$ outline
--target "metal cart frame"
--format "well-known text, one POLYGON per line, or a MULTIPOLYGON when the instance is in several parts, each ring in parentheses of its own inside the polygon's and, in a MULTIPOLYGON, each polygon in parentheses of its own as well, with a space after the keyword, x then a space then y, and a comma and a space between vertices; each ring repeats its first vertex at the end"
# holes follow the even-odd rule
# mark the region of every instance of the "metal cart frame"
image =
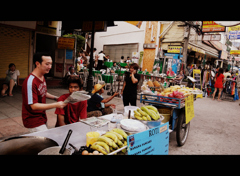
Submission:
MULTIPOLYGON (((159 96, 155 95, 141 94, 140 101, 140 103, 144 103, 143 104, 147 103, 150 105, 152 105, 158 108, 161 107, 172 108, 172 111, 171 116, 169 122, 171 129, 176 131, 176 138, 178 146, 183 146, 185 143, 187 139, 190 128, 190 121, 187 125, 185 122, 185 98, 180 98, 182 99, 167 97, 159 96)), ((194 100, 196 100, 196 95, 194 95, 194 100)))

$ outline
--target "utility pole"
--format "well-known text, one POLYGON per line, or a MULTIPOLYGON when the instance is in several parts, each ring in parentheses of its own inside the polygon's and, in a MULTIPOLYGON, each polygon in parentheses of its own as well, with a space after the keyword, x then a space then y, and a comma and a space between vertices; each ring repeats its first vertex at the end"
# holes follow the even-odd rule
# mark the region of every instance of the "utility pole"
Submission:
POLYGON ((93 60, 93 53, 94 43, 95 27, 95 21, 93 21, 92 23, 92 27, 91 42, 91 47, 90 62, 89 69, 89 73, 87 81, 87 92, 90 92, 87 94, 92 95, 91 91, 92 93, 93 80, 92 76, 93 60))
POLYGON ((183 59, 182 61, 184 69, 184 73, 188 75, 188 70, 186 68, 187 54, 187 50, 189 41, 190 29, 190 25, 188 24, 186 24, 184 34, 184 39, 183 54, 183 59))

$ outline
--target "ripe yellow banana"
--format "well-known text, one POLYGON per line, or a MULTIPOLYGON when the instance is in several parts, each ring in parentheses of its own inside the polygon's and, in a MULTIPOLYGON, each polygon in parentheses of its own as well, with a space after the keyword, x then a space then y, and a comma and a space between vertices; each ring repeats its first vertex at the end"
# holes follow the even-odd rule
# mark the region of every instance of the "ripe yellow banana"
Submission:
MULTIPOLYGON (((124 149, 120 152, 126 153, 127 151, 126 147, 125 149, 124 149)), ((124 141, 124 143, 122 147, 127 145, 127 141, 124 141)))
POLYGON ((158 117, 156 113, 154 113, 156 112, 150 109, 147 110, 150 112, 150 116, 155 120, 158 120, 158 117))
POLYGON ((151 121, 151 117, 147 114, 147 116, 146 116, 148 121, 151 121))
POLYGON ((110 152, 110 148, 109 147, 105 142, 102 142, 98 141, 100 142, 96 142, 92 145, 99 145, 103 147, 103 148, 107 150, 108 154, 110 152))
MULTIPOLYGON (((120 140, 123 142, 124 142, 124 140, 123 136, 118 133, 115 132, 111 130, 110 133, 111 133, 115 134, 118 138, 120 140)), ((108 133, 108 132, 107 131, 107 133, 108 133)))
POLYGON ((107 145, 112 146, 113 146, 113 141, 109 138, 104 136, 100 136, 97 140, 97 141, 101 141, 106 143, 107 145))
POLYGON ((112 148, 116 150, 119 148, 117 144, 110 138, 107 139, 110 139, 112 142, 112 148))
POLYGON ((94 150, 96 150, 106 155, 108 154, 107 150, 101 146, 99 145, 94 145, 94 144, 90 147, 94 150))
POLYGON ((146 112, 147 114, 151 116, 152 119, 153 117, 153 120, 157 120, 158 119, 156 114, 155 111, 152 110, 147 108, 144 106, 142 106, 141 109, 142 110, 146 112))
POLYGON ((154 111, 155 111, 156 114, 158 111, 156 107, 152 106, 148 105, 150 106, 145 106, 145 107, 154 111))
POLYGON ((123 144, 120 140, 117 140, 117 145, 121 148, 120 146, 124 145, 123 144))
POLYGON ((145 115, 148 114, 139 108, 137 110, 141 115, 145 115))
POLYGON ((136 110, 134 110, 134 114, 140 116, 142 115, 136 110))
POLYGON ((118 138, 115 134, 111 133, 107 133, 102 136, 104 136, 110 138, 116 143, 117 143, 118 139, 118 138))
POLYGON ((128 135, 123 131, 124 130, 117 128, 115 128, 111 130, 113 130, 113 131, 118 133, 124 137, 126 140, 128 135))
POLYGON ((139 120, 143 120, 143 117, 142 119, 143 116, 140 116, 136 114, 134 114, 134 117, 139 120))
POLYGON ((148 120, 146 116, 142 116, 142 119, 146 121, 148 120))

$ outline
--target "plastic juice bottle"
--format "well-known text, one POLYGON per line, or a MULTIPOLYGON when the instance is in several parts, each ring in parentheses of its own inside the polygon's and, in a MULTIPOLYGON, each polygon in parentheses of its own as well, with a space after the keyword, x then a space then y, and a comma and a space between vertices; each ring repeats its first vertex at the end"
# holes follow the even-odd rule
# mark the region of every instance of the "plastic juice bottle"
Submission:
POLYGON ((95 142, 96 142, 98 138, 100 135, 98 132, 88 132, 86 135, 86 146, 89 146, 91 143, 91 145, 95 142))

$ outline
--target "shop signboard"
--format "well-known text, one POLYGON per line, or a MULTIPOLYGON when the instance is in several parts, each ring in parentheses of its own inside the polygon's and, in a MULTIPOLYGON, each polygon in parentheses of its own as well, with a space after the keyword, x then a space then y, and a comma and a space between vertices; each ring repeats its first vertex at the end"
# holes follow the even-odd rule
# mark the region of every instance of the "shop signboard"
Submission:
POLYGON ((224 32, 226 31, 226 27, 224 26, 222 26, 218 24, 213 21, 203 21, 202 24, 202 32, 206 33, 207 32, 224 32))
POLYGON ((198 69, 193 69, 193 78, 197 81, 195 83, 195 87, 201 90, 202 90, 201 77, 201 71, 198 69))
POLYGON ((189 95, 191 96, 187 96, 185 99, 185 117, 186 119, 185 120, 187 125, 193 118, 194 116, 194 107, 193 102, 194 100, 193 95, 189 95))
POLYGON ((127 145, 128 155, 168 155, 169 147, 169 130, 168 132, 169 126, 169 122, 168 122, 161 125, 142 132, 127 136, 127 145))
POLYGON ((221 39, 221 34, 204 34, 202 40, 205 41, 220 41, 221 39))
POLYGON ((240 55, 240 50, 232 50, 231 49, 230 54, 235 55, 240 55))
POLYGON ((74 48, 75 38, 72 38, 60 37, 58 41, 58 49, 63 49, 74 50, 74 48))
MULTIPOLYGON (((232 39, 240 39, 240 30, 229 30, 229 37, 230 41, 232 39)), ((240 28, 235 28, 238 29, 240 28)))
MULTIPOLYGON (((105 21, 95 21, 95 31, 101 32, 99 31, 105 31, 106 33, 107 29, 107 22, 105 21)), ((83 21, 82 32, 92 32, 92 29, 93 21, 83 21)))
POLYGON ((180 53, 183 47, 181 46, 168 46, 168 48, 167 52, 170 53, 180 53))

